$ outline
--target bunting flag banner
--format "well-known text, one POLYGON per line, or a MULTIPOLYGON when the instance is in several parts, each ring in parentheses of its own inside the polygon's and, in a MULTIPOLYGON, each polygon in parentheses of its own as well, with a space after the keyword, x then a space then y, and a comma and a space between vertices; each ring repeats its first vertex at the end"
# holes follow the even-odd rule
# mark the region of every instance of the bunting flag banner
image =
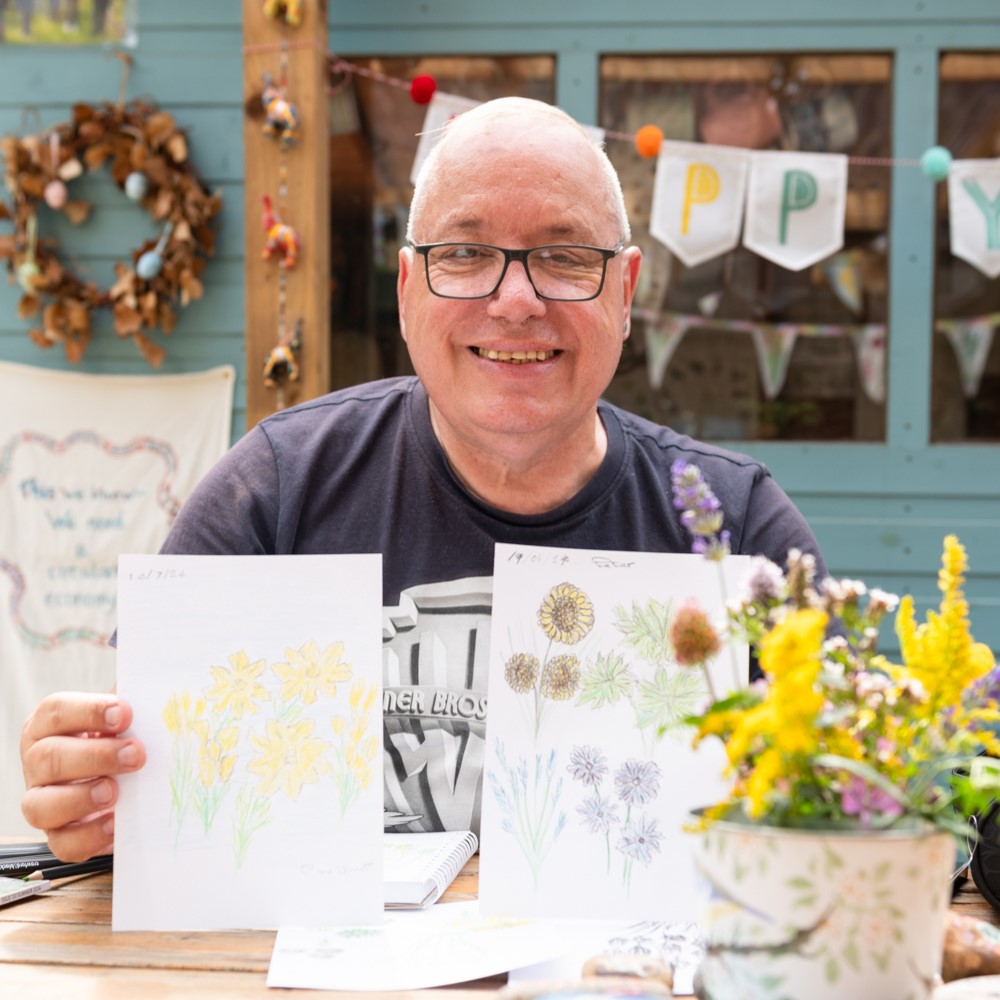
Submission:
POLYGON ((882 405, 885 401, 886 391, 885 371, 886 349, 886 328, 884 324, 867 324, 852 331, 859 377, 864 392, 874 402, 882 405))
POLYGON ((822 269, 827 281, 839 300, 856 315, 861 315, 863 308, 862 288, 859 267, 859 259, 856 250, 836 254, 823 262, 822 269))
POLYGON ((992 344, 995 328, 1000 326, 1000 312, 987 315, 962 319, 948 319, 936 321, 935 328, 946 336, 952 345, 958 363, 963 392, 965 398, 973 398, 978 394, 983 372, 992 344))
POLYGON ((769 400, 777 397, 783 386, 799 330, 796 324, 755 324, 751 331, 758 360, 758 365, 765 394, 769 400))
POLYGON ((754 152, 751 157, 743 242, 748 249, 785 268, 798 271, 827 257, 842 248, 847 188, 848 159, 845 155, 774 152, 754 152))
MULTIPOLYGON (((115 654, 107 642, 117 624, 117 556, 122 553, 152 553, 158 549, 179 508, 199 480, 229 446, 235 371, 228 366, 188 375, 117 376, 80 374, 0 362, 0 583, 0 657, 3 691, 0 708, 0 788, 21 788, 22 779, 15 749, 23 720, 45 695, 58 690, 109 691, 115 682, 115 654)), ((12 834, 27 831, 15 794, 0 797, 0 829, 12 834)))
POLYGON ((667 315, 655 320, 647 321, 645 325, 647 368, 650 385, 655 389, 661 389, 666 369, 674 352, 679 345, 690 324, 687 318, 679 315, 667 315))
POLYGON ((965 260, 991 279, 1000 276, 1000 158, 972 160, 953 160, 949 167, 948 180, 949 214, 951 251, 953 255, 965 260))
POLYGON ((698 299, 697 304, 702 315, 706 317, 714 317, 722 298, 722 293, 717 291, 705 295, 698 299))
POLYGON ((440 135, 440 130, 453 118, 477 106, 480 101, 438 91, 436 90, 428 104, 421 133, 419 134, 417 147, 410 175, 411 184, 415 184, 421 166, 440 135))
POLYGON ((749 155, 746 151, 728 147, 665 140, 661 145, 656 167, 649 225, 651 235, 668 247, 689 268, 721 255, 738 246, 746 191, 749 155))
MULTIPOLYGON (((666 369, 678 345, 686 333, 694 329, 749 333, 754 339, 761 380, 768 398, 775 398, 783 387, 795 342, 798 337, 851 337, 854 345, 860 380, 866 395, 879 405, 885 401, 885 366, 887 333, 885 324, 850 325, 793 323, 765 324, 747 320, 707 318, 697 314, 667 313, 661 314, 648 310, 632 309, 633 319, 645 321, 647 360, 647 367, 651 388, 661 389, 666 369)), ((1000 312, 979 318, 1000 326, 1000 312)))

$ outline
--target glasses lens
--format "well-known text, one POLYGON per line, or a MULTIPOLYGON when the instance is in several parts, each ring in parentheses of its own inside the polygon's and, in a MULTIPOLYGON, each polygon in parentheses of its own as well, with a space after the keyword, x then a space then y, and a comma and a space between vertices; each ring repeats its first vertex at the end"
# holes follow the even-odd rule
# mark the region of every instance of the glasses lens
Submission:
POLYGON ((536 292, 547 298, 567 300, 589 299, 596 296, 602 285, 606 263, 604 255, 593 248, 567 245, 538 247, 528 254, 528 267, 536 292))
POLYGON ((504 254, 497 249, 476 244, 454 243, 432 247, 427 254, 427 271, 430 288, 435 294, 460 298, 475 298, 490 294, 496 285, 503 270, 504 254))

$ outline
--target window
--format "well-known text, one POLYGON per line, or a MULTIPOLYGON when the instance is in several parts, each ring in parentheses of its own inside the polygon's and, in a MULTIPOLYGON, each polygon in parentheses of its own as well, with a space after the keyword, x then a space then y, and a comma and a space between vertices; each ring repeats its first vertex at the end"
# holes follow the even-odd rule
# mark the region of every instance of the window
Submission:
MULTIPOLYGON (((643 247, 645 259, 631 339, 607 397, 627 408, 704 439, 883 440, 885 433, 884 395, 877 365, 885 359, 887 228, 890 171, 881 166, 850 162, 844 247, 830 258, 800 271, 787 270, 742 247, 689 268, 648 233, 656 161, 640 158, 630 142, 611 140, 607 149, 621 176, 633 226, 633 241, 643 247), (650 349, 647 341, 665 326, 686 331, 675 342, 659 389, 650 381, 650 349), (798 324, 784 378, 760 375, 766 363, 781 365, 778 346, 767 348, 777 324, 798 324)), ((854 157, 890 156, 890 58, 880 55, 778 56, 659 56, 607 55, 601 64, 600 125, 628 137, 646 123, 657 124, 670 139, 764 150, 841 153, 854 157)))
MULTIPOLYGON (((951 252, 947 183, 938 184, 936 242, 935 307, 931 433, 934 442, 1000 441, 1000 280, 991 278, 951 252)), ((1000 54, 945 54, 940 65, 938 140, 957 159, 1000 158, 1000 118, 996 115, 1000 100, 1000 54)))

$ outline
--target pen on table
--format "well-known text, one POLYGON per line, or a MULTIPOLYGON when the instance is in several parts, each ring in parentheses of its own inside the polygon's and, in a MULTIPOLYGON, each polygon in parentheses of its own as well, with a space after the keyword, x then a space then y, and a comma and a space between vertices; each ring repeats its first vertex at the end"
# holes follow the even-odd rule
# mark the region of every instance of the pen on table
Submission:
POLYGON ((38 869, 49 867, 60 864, 59 859, 52 854, 44 855, 28 856, 15 858, 9 857, 0 861, 0 876, 15 877, 23 875, 38 869))
POLYGON ((76 875, 111 870, 113 866, 113 855, 100 855, 83 862, 60 865, 34 871, 24 877, 25 882, 43 879, 58 879, 76 875))

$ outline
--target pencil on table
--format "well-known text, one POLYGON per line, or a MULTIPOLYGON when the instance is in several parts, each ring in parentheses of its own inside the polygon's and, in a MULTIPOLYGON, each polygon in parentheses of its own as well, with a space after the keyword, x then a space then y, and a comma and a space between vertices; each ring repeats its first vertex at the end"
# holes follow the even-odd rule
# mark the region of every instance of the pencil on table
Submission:
POLYGON ((23 880, 57 879, 82 874, 111 870, 113 866, 113 855, 101 855, 84 862, 59 865, 45 869, 36 870, 25 876, 23 880))

